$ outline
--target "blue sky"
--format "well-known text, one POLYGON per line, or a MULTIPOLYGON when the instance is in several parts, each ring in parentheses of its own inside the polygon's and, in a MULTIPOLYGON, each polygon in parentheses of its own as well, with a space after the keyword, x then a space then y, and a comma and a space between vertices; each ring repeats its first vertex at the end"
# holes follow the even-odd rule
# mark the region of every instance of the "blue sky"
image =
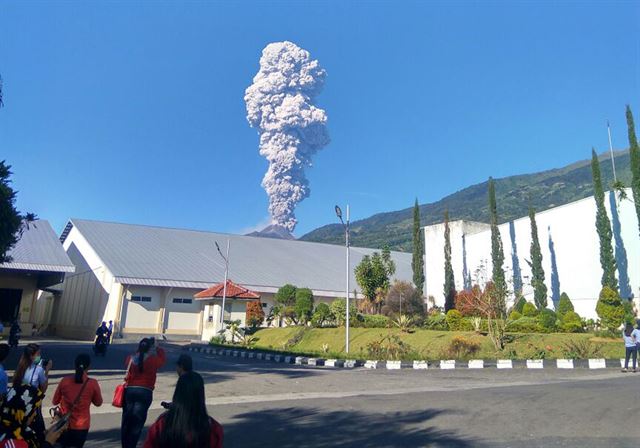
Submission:
POLYGON ((615 147, 627 147, 624 105, 630 103, 640 122, 640 2, 338 2, 5 2, 0 3, 0 73, 4 79, 5 107, 0 110, 0 156, 13 166, 19 208, 50 220, 58 232, 71 217, 243 233, 266 222, 268 199, 260 184, 268 163, 258 154, 258 133, 246 123, 243 94, 256 72, 262 47, 273 41, 290 40, 311 52, 328 72, 325 88, 317 103, 328 112, 331 143, 316 156, 314 167, 308 170, 312 195, 298 206, 296 236, 335 220, 332 205, 351 203, 352 219, 411 206, 415 197, 428 203, 491 176, 498 177, 558 167, 590 156, 590 148, 607 149, 606 118, 611 121, 615 147))

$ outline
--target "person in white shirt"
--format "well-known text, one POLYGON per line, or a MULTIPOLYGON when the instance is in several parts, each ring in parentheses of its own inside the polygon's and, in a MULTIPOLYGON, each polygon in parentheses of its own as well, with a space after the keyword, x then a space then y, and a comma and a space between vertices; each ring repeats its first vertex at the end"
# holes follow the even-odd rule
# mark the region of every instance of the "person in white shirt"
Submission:
POLYGON ((637 345, 640 341, 640 331, 633 328, 632 324, 627 323, 624 330, 622 334, 625 345, 625 365, 621 372, 625 373, 628 372, 628 368, 629 360, 632 356, 633 362, 633 372, 638 371, 636 370, 638 347, 637 345))

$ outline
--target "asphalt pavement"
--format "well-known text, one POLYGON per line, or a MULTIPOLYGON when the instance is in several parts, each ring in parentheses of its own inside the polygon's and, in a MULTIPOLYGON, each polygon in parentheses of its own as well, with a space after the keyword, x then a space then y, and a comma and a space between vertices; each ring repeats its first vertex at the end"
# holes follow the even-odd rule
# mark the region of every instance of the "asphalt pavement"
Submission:
MULTIPOLYGON (((616 370, 496 370, 407 370, 395 371, 356 369, 352 370, 278 364, 261 361, 193 354, 195 368, 205 379, 209 413, 224 426, 226 447, 483 447, 629 447, 638 445, 640 438, 637 403, 640 397, 640 374, 623 374, 616 370)), ((121 411, 109 405, 114 389, 125 373, 124 357, 136 347, 132 344, 113 344, 105 358, 93 358, 91 375, 99 380, 105 400, 103 407, 93 409, 92 426, 86 447, 118 447, 121 411)), ((46 407, 60 378, 71 373, 75 356, 81 352, 90 352, 91 344, 71 341, 42 341, 44 356, 54 359, 46 407)), ((165 344, 170 359, 159 375, 147 426, 161 414, 160 401, 170 400, 177 377, 174 370, 176 358, 182 352, 180 344, 165 344)), ((15 353, 5 364, 8 370, 15 366, 15 353)))

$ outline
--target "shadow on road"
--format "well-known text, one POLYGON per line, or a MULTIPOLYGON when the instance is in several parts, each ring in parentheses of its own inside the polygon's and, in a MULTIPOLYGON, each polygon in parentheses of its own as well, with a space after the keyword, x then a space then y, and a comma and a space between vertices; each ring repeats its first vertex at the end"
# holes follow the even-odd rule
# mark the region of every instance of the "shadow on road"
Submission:
POLYGON ((456 448, 477 447, 481 445, 478 441, 462 437, 454 432, 441 430, 429 425, 429 420, 446 412, 441 410, 427 410, 415 412, 371 413, 356 411, 327 411, 319 409, 297 408, 271 409, 240 414, 234 417, 234 422, 224 425, 225 437, 225 447, 266 447, 292 448, 301 446, 318 448, 331 447, 424 447, 449 447, 456 448))

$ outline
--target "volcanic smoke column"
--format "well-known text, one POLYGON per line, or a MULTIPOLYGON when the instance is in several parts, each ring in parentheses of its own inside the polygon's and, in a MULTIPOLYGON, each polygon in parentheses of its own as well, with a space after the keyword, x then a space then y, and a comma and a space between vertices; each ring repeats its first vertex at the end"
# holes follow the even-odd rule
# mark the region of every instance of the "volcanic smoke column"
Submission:
POLYGON ((312 156, 330 141, 326 127, 327 117, 325 111, 314 106, 312 102, 322 89, 326 73, 319 65, 318 61, 310 58, 310 53, 289 41, 272 43, 265 47, 260 58, 260 68, 253 80, 253 84, 246 89, 245 98, 248 122, 260 133, 259 153, 269 161, 269 167, 261 183, 269 197, 269 210, 273 224, 284 227, 292 233, 296 225, 295 206, 309 195, 310 191, 304 168, 312 165, 312 156))

